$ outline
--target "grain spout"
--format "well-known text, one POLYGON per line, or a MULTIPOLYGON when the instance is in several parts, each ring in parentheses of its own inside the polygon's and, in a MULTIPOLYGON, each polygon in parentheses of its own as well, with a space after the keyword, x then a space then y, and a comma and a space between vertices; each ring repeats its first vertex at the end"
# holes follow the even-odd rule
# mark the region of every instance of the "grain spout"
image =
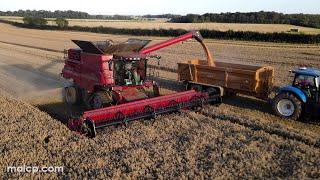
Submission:
POLYGON ((202 40, 201 42, 200 42, 206 54, 208 63, 208 66, 216 66, 214 60, 214 59, 211 54, 208 48, 204 43, 202 40))

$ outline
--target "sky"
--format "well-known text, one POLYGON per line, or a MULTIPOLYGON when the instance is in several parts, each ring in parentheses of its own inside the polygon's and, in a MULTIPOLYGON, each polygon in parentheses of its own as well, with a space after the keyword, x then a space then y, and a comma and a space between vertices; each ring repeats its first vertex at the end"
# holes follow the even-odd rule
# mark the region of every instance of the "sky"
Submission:
POLYGON ((264 11, 273 11, 285 13, 295 13, 316 14, 320 14, 320 0, 192 0, 194 1, 186 0, 107 0, 88 0, 84 1, 76 0, 52 0, 48 1, 44 0, 0 0, 0 11, 13 11, 21 9, 24 10, 28 9, 33 10, 71 10, 87 12, 92 15, 96 15, 100 14, 107 15, 112 15, 116 14, 125 15, 135 15, 158 14, 163 14, 167 13, 184 15, 190 13, 196 14, 230 12, 255 12, 263 10, 264 11))

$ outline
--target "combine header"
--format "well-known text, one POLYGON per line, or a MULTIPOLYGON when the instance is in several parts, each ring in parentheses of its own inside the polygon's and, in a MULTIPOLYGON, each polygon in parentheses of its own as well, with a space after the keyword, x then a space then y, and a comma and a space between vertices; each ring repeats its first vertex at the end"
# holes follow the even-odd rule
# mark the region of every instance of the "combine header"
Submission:
POLYGON ((201 92, 197 92, 193 90, 160 96, 160 88, 156 82, 148 80, 146 72, 147 68, 147 61, 151 58, 155 58, 160 59, 160 56, 148 54, 154 51, 191 38, 194 38, 201 43, 205 50, 208 58, 208 65, 213 66, 214 63, 210 53, 203 43, 203 38, 197 30, 184 35, 144 48, 150 41, 148 40, 130 39, 123 43, 114 45, 112 41, 96 42, 73 40, 74 43, 78 45, 81 49, 68 49, 65 61, 65 65, 62 71, 62 76, 66 79, 73 79, 73 85, 65 88, 65 101, 70 105, 82 103, 87 107, 88 111, 84 111, 82 118, 70 119, 67 125, 73 130, 92 137, 96 136, 96 128, 100 128, 121 123, 126 125, 128 122, 139 119, 154 117, 159 114, 168 113, 184 109, 202 106, 209 103, 214 104, 221 104, 221 95, 219 91, 201 92), (146 88, 152 88, 152 93, 146 93, 146 88))
POLYGON ((78 119, 72 119, 68 121, 68 125, 71 130, 78 132, 81 134, 85 134, 90 137, 96 137, 96 128, 101 128, 117 124, 124 124, 126 127, 128 122, 140 119, 154 117, 152 118, 156 118, 156 115, 174 112, 179 112, 184 109, 196 107, 201 107, 206 104, 211 103, 217 104, 221 102, 221 98, 219 95, 211 96, 205 93, 197 92, 193 90, 182 92, 153 98, 144 100, 137 101, 119 105, 107 107, 95 110, 88 111, 84 112, 82 118, 78 119))

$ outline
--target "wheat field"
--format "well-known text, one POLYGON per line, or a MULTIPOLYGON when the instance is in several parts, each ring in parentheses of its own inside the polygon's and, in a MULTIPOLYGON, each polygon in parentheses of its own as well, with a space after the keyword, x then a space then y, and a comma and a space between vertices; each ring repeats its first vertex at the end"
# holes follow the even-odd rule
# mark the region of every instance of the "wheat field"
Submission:
MULTIPOLYGON (((311 123, 285 120, 273 115, 267 102, 244 96, 237 96, 224 100, 220 107, 206 106, 198 112, 184 110, 182 114, 175 113, 158 116, 156 120, 145 120, 132 122, 127 126, 117 126, 99 129, 97 138, 90 139, 71 132, 64 123, 71 115, 62 100, 62 91, 66 81, 59 76, 64 65, 63 56, 63 49, 76 47, 70 39, 95 41, 109 39, 119 42, 123 42, 130 38, 152 39, 151 44, 162 42, 169 39, 168 37, 140 37, 78 32, 25 29, 0 23, 0 104, 0 153, 0 178, 6 179, 173 179, 319 179, 320 137, 320 125, 311 123), (64 173, 7 173, 6 168, 13 165, 20 166, 64 166, 64 173)), ((275 85, 283 86, 290 82, 287 71, 304 65, 316 67, 320 67, 320 46, 307 44, 289 44, 254 42, 210 40, 204 40, 217 61, 254 64, 265 64, 274 66, 276 71, 275 85)), ((165 69, 159 71, 159 77, 155 80, 161 84, 162 92, 174 92, 182 88, 177 81, 176 67, 177 62, 193 59, 204 59, 205 55, 199 43, 195 41, 189 41, 162 49, 153 53, 162 56, 160 66, 165 69)), ((156 66, 157 62, 150 58, 149 63, 156 66)))
POLYGON ((275 123, 271 123, 260 118, 251 119, 242 115, 235 115, 219 108, 207 107, 198 113, 187 111, 182 114, 174 114, 161 116, 155 121, 149 120, 130 123, 128 127, 121 126, 101 129, 97 138, 91 139, 75 134, 67 129, 66 126, 30 105, 16 100, 0 91, 0 121, 2 125, 0 129, 0 151, 4 154, 0 158, 0 176, 4 179, 123 179, 206 179, 210 178, 223 179, 261 179, 265 178, 270 179, 276 178, 285 179, 315 179, 320 177, 319 164, 320 153, 319 148, 320 139, 319 135, 304 131, 295 130, 275 123), (63 167, 63 173, 9 173, 5 171, 7 166, 56 166, 63 167))

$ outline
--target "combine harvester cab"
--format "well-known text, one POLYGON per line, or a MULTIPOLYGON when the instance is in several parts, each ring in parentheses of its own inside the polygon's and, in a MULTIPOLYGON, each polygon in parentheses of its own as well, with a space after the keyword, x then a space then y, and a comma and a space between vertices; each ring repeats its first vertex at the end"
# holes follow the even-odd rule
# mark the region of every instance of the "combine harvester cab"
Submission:
POLYGON ((70 49, 66 58, 64 67, 62 71, 62 76, 66 79, 72 79, 74 84, 66 88, 65 95, 66 102, 71 105, 76 103, 83 102, 89 110, 84 112, 82 117, 68 120, 68 126, 73 130, 91 137, 96 136, 96 129, 118 124, 123 124, 127 125, 128 122, 139 119, 154 117, 159 114, 163 114, 182 110, 195 107, 200 107, 208 103, 217 105, 221 103, 221 96, 220 92, 215 93, 199 92, 193 90, 160 96, 160 89, 157 83, 153 81, 149 81, 147 77, 147 63, 150 58, 161 58, 158 56, 150 55, 150 53, 157 50, 191 38, 194 38, 201 43, 206 51, 209 65, 215 65, 210 53, 203 43, 203 38, 197 30, 169 40, 144 48, 151 41, 147 40, 129 39, 127 42, 114 45, 111 41, 99 42, 94 42, 73 40, 74 43, 78 45, 81 49, 70 49), (153 87, 153 95, 151 96, 144 92, 144 88, 148 88, 153 87))

